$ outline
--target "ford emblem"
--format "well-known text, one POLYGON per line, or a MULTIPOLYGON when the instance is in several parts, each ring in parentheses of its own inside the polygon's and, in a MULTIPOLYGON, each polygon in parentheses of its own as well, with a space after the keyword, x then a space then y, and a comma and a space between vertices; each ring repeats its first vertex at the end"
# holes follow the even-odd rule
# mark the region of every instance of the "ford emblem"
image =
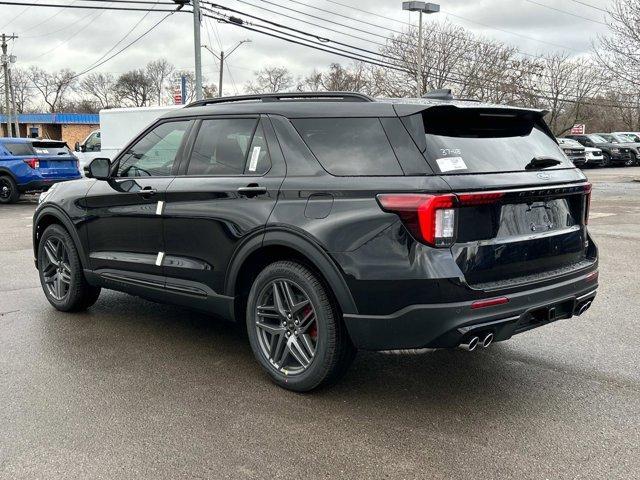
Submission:
POLYGON ((543 180, 548 180, 552 177, 547 173, 537 173, 538 178, 539 178, 543 180))

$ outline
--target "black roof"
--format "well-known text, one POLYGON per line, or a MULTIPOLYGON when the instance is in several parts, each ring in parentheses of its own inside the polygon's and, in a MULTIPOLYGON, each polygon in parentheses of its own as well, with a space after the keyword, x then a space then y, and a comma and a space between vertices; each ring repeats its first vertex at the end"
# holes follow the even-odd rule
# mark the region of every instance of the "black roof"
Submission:
POLYGON ((449 106, 460 108, 475 108, 509 110, 524 112, 533 112, 543 114, 543 110, 532 109, 482 103, 474 101, 456 100, 432 98, 373 98, 354 92, 295 92, 297 93, 245 95, 201 100, 165 114, 162 118, 221 115, 274 114, 292 118, 321 117, 387 117, 408 116, 432 107, 449 106))

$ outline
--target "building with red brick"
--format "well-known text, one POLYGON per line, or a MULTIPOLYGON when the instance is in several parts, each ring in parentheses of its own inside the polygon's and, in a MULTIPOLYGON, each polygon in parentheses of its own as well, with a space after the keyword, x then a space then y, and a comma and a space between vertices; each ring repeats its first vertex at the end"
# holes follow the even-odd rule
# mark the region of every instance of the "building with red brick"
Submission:
MULTIPOLYGON (((54 114, 44 113, 34 113, 32 114, 20 114, 18 118, 20 134, 21 137, 41 138, 65 141, 72 149, 76 142, 81 142, 94 130, 99 129, 99 114, 71 113, 58 113, 54 114)), ((0 115, 0 136, 7 136, 7 115, 0 115)))

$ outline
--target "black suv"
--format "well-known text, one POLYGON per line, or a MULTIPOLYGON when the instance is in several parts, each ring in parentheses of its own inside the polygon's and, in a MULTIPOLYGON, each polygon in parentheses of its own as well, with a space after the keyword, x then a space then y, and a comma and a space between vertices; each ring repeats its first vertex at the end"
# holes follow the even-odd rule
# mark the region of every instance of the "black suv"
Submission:
POLYGON ((48 301, 60 311, 78 311, 95 303, 101 288, 115 289, 158 301, 186 305, 246 325, 249 341, 258 362, 281 387, 304 392, 337 379, 348 367, 357 348, 372 350, 460 347, 469 351, 546 324, 583 313, 593 302, 598 284, 597 249, 586 230, 591 186, 564 155, 542 118, 542 111, 449 100, 375 100, 357 93, 326 93, 249 96, 200 101, 165 115, 136 138, 111 162, 96 158, 87 168, 87 179, 56 185, 42 198, 34 217, 33 244, 42 285, 48 301))
POLYGON ((614 165, 613 164, 630 166, 634 164, 635 160, 635 155, 631 148, 627 146, 609 142, 604 138, 597 134, 587 134, 583 135, 567 135, 566 138, 572 139, 577 141, 585 147, 593 147, 602 150, 603 154, 602 167, 614 165))

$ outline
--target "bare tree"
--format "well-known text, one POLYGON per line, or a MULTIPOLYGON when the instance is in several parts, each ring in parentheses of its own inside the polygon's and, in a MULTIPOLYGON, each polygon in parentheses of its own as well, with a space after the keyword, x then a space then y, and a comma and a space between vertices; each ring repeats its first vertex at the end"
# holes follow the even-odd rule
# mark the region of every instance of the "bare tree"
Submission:
POLYGON ((363 63, 355 63, 349 66, 345 67, 338 63, 332 63, 326 71, 315 70, 307 76, 299 80, 296 89, 299 91, 345 91, 368 92, 370 84, 370 78, 369 73, 363 63))
POLYGON ((145 68, 147 76, 151 82, 152 86, 152 95, 156 100, 158 105, 161 105, 164 97, 164 93, 168 83, 175 69, 174 65, 169 62, 164 58, 149 62, 145 68))
POLYGON ((640 28, 640 0, 615 0, 610 8, 606 22, 609 26, 610 34, 599 36, 595 46, 596 56, 611 76, 616 77, 626 83, 636 87, 640 86, 640 28))
POLYGON ((115 86, 117 92, 120 98, 133 106, 138 107, 149 105, 153 90, 152 80, 147 76, 145 70, 139 69, 127 72, 121 75, 118 79, 115 86))
POLYGON ((248 92, 257 94, 262 93, 275 93, 287 91, 292 89, 294 85, 294 78, 293 76, 286 67, 267 67, 255 72, 255 77, 253 81, 247 83, 245 88, 248 92))
POLYGON ((584 59, 570 59, 567 54, 550 54, 541 59, 544 72, 540 77, 538 88, 531 86, 532 96, 549 110, 547 121, 555 134, 559 136, 567 132, 574 124, 588 120, 590 111, 587 106, 595 95, 599 92, 601 84, 600 76, 592 62, 584 59))
POLYGON ((118 95, 116 91, 116 81, 113 75, 109 73, 90 73, 81 80, 78 88, 78 92, 83 95, 87 96, 97 103, 98 108, 107 108, 117 106, 118 102, 118 95))
POLYGON ((38 67, 33 66, 29 70, 29 74, 32 84, 41 95, 43 100, 51 113, 57 112, 59 104, 63 103, 67 96, 72 90, 76 82, 75 74, 70 69, 65 69, 54 72, 48 72, 38 67))
POLYGON ((14 94, 16 105, 16 109, 18 113, 24 113, 31 105, 32 96, 30 92, 33 87, 28 72, 19 68, 12 69, 11 77, 14 94))

